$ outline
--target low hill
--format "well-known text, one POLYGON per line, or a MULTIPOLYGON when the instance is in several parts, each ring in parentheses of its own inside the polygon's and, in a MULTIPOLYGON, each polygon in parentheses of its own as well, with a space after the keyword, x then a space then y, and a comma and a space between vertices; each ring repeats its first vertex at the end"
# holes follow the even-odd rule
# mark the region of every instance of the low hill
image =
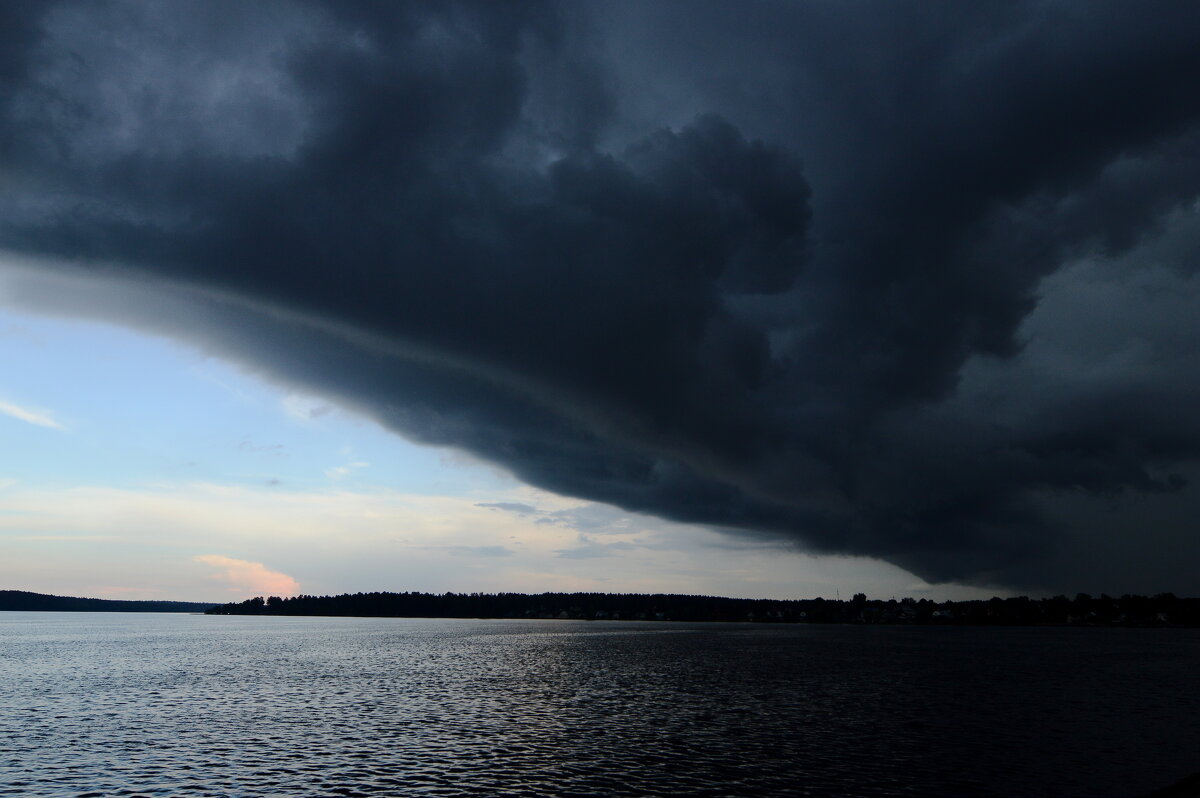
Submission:
POLYGON ((86 612, 149 612, 194 613, 204 612, 217 605, 213 603, 169 601, 136 601, 70 597, 42 594, 24 591, 0 590, 0 611, 63 611, 86 612))

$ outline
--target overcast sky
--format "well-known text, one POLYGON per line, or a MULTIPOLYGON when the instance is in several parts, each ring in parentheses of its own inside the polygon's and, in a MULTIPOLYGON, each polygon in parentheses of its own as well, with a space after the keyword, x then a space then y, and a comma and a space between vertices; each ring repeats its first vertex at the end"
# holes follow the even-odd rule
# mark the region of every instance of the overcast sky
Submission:
POLYGON ((44 3, 0 5, 0 530, 5 585, 52 592, 180 598, 342 590, 659 590, 793 597, 851 591, 962 596, 996 592, 1200 592, 1200 281, 1200 17, 1191 4, 871 2, 747 3, 44 3))

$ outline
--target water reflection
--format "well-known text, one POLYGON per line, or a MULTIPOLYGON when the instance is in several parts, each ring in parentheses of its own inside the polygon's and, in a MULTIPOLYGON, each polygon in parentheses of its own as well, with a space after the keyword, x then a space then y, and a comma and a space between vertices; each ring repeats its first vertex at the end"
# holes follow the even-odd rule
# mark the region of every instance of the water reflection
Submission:
POLYGON ((0 613, 0 795, 566 795, 1136 795, 1186 774, 1200 745, 1196 692, 1177 689, 1191 680, 1200 645, 1196 630, 974 629, 800 627, 593 622, 92 615, 0 613))

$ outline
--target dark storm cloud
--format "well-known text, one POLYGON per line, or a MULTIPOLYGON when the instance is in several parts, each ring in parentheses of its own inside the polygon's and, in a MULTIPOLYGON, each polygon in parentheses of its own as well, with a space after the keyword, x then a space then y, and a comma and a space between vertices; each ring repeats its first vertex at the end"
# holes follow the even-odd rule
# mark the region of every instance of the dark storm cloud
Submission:
MULTIPOLYGON (((417 441, 462 447, 543 488, 684 521, 800 540, 814 549, 885 557, 931 579, 991 579, 1047 586, 1112 570, 1076 568, 1089 539, 1075 525, 1095 512, 1063 509, 1091 496, 1102 502, 1190 492, 1185 474, 1199 454, 1194 304, 1184 303, 1178 327, 1151 330, 1166 297, 1194 291, 1200 160, 1200 18, 1186 5, 1033 4, 644 4, 67 4, 5 7, 0 247, 76 274, 124 281, 97 312, 190 338, 265 374, 357 408, 417 441), (1098 293, 1090 309, 1068 302, 1099 262, 1117 287, 1155 276, 1116 336, 1089 328, 1089 315, 1121 312, 1121 290, 1098 293)), ((88 312, 61 282, 25 283, 24 301, 88 312)))

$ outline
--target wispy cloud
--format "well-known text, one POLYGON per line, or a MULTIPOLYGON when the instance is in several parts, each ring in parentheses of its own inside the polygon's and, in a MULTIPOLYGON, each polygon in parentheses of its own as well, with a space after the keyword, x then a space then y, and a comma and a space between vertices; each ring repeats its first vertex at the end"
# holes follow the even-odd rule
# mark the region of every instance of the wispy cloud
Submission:
POLYGON ((556 552, 556 557, 568 559, 592 559, 619 556, 634 549, 636 544, 626 541, 620 541, 612 543, 599 543, 583 534, 579 536, 580 545, 569 548, 561 549, 556 552))
POLYGON ((325 471, 326 476, 332 480, 340 479, 349 475, 355 470, 369 467, 369 463, 361 461, 356 461, 344 465, 331 468, 325 471))
POLYGON ((278 571, 271 570, 261 563, 242 560, 214 554, 215 555, 200 555, 192 558, 196 561, 219 569, 213 578, 230 583, 232 592, 288 596, 299 594, 299 583, 293 577, 278 571))
POLYGON ((49 412, 44 410, 24 408, 15 404, 0 401, 0 413, 34 425, 65 431, 65 427, 55 420, 49 412))
POLYGON ((479 558, 493 558, 512 557, 517 554, 514 550, 502 545, 467 546, 463 545, 442 545, 423 547, 432 551, 439 551, 456 556, 479 558))
POLYGON ((289 394, 281 400, 283 411, 292 420, 305 424, 312 422, 332 412, 333 408, 330 404, 318 398, 296 394, 289 394))
POLYGON ((480 502, 475 504, 476 507, 500 510, 514 513, 518 515, 534 515, 540 512, 537 508, 530 504, 517 502, 480 502))
MULTIPOLYGON (((615 507, 597 503, 590 503, 557 510, 546 514, 538 523, 553 524, 583 532, 598 534, 627 534, 637 531, 633 526, 631 516, 615 507)), ((644 519, 650 523, 657 523, 649 519, 644 519)))
POLYGON ((253 443, 250 439, 245 439, 240 442, 237 447, 239 451, 253 453, 265 453, 277 455, 283 455, 286 448, 285 445, 281 443, 261 445, 253 443))

